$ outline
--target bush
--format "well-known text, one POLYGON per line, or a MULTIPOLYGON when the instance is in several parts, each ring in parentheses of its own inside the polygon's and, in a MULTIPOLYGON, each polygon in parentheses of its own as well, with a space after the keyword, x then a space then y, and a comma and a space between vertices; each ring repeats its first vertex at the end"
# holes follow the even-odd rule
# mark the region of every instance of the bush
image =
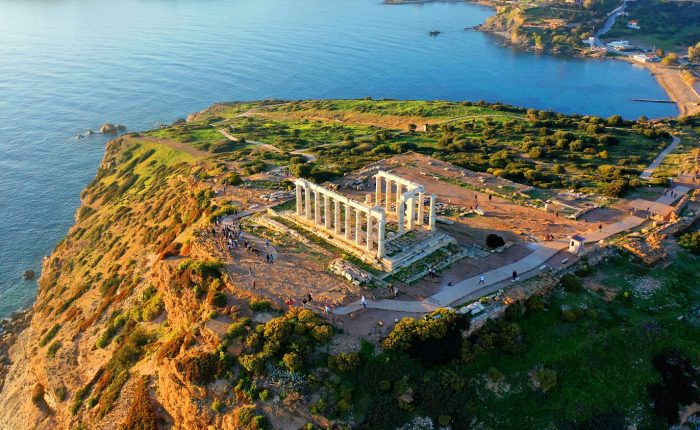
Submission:
POLYGON ((57 352, 61 347, 61 343, 60 341, 56 341, 47 349, 46 356, 49 358, 54 358, 57 352))
POLYGON ((619 179, 612 182, 606 184, 601 188, 602 193, 608 196, 613 197, 621 197, 627 190, 628 186, 628 182, 623 179, 619 179))
POLYGON ((567 311, 562 311, 560 316, 563 321, 570 322, 575 322, 578 318, 575 312, 570 310, 565 310, 567 311))
POLYGON ((249 308, 254 311, 257 312, 261 312, 268 311, 272 308, 271 303, 270 301, 262 299, 252 299, 249 303, 249 308))
POLYGON ((686 249, 695 254, 700 254, 700 231, 689 233, 684 234, 680 237, 678 241, 679 245, 686 249))
POLYGON ((227 304, 227 299, 225 293, 224 293, 220 291, 216 291, 212 297, 212 303, 214 306, 221 307, 225 307, 227 304))
POLYGON ((583 288, 581 280, 576 276, 571 274, 567 274, 562 277, 560 283, 566 291, 571 292, 581 292, 583 288))
POLYGON ((303 366, 303 361, 296 352, 291 352, 284 355, 282 360, 284 364, 287 369, 293 372, 300 372, 303 366))
POLYGON ((346 353, 341 352, 335 356, 332 355, 328 357, 328 367, 343 373, 347 373, 352 371, 356 369, 361 363, 360 355, 358 352, 354 352, 346 353))
POLYGON ((545 393, 549 391, 555 387, 557 383, 557 374, 555 370, 547 369, 542 367, 538 367, 531 370, 530 375, 533 389, 541 391, 545 393))
POLYGON ((491 248, 495 248, 500 247, 505 245, 505 241, 504 240, 501 236, 494 234, 488 234, 486 239, 486 243, 487 247, 491 248))
POLYGON ((264 416, 260 415, 256 415, 256 410, 254 406, 241 406, 234 411, 233 416, 233 425, 235 429, 258 430, 266 429, 266 421, 264 416))
POLYGON ((39 346, 42 347, 44 346, 53 339, 59 330, 60 330, 61 326, 60 324, 56 323, 46 334, 39 343, 39 346))

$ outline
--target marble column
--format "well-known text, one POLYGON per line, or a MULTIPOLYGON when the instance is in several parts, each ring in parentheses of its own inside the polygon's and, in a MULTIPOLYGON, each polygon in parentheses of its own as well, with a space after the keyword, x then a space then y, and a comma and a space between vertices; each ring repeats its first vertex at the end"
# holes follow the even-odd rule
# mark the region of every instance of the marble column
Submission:
POLYGON ((416 205, 416 198, 414 193, 407 201, 406 206, 407 215, 408 221, 408 230, 413 230, 415 227, 415 223, 416 215, 415 217, 416 205))
POLYGON ((425 198, 424 193, 418 193, 418 213, 417 217, 418 225, 420 226, 424 225, 424 200, 425 198))
POLYGON ((437 197, 436 195, 431 195, 430 197, 429 218, 429 229, 431 230, 435 230, 435 226, 436 216, 435 209, 437 197))
POLYGON ((392 181, 386 177, 385 182, 385 209, 387 213, 391 210, 391 205, 392 201, 391 199, 392 189, 391 191, 392 185, 392 181))
POLYGON ((375 186, 375 205, 381 205, 382 180, 382 176, 376 176, 375 179, 376 181, 375 186))
POLYGON ((306 186, 305 189, 305 214, 306 218, 310 220, 312 218, 311 209, 311 191, 310 187, 306 186))
POLYGON ((301 185, 297 183, 296 186, 296 214, 299 216, 303 215, 302 214, 302 196, 301 185))
POLYGON ((366 245, 366 249, 371 252, 373 247, 373 217, 372 212, 371 212, 367 214, 367 230, 366 245))
POLYGON ((356 209, 355 212, 355 244, 359 246, 361 242, 362 231, 361 230, 362 224, 361 215, 360 211, 356 209))
POLYGON ((401 201, 397 203, 398 225, 398 234, 400 234, 404 233, 405 227, 404 214, 405 216, 404 203, 405 203, 402 198, 401 201))
POLYGON ((316 225, 320 225, 321 221, 320 202, 320 193, 317 189, 314 192, 314 221, 316 225))
POLYGON ((395 209, 396 211, 396 215, 399 215, 399 202, 401 201, 402 197, 402 186, 401 184, 397 182, 396 185, 396 197, 395 202, 396 200, 396 205, 395 209))
POLYGON ((328 195, 324 195, 324 226, 326 230, 330 229, 331 222, 330 211, 330 198, 328 195))
POLYGON ((382 212, 378 223, 377 248, 377 258, 383 258, 385 254, 385 244, 386 222, 386 215, 382 212))
POLYGON ((345 238, 346 240, 350 240, 351 236, 351 226, 350 222, 351 210, 350 205, 346 203, 345 206, 345 238))
POLYGON ((340 235, 341 231, 340 218, 340 201, 336 199, 334 201, 334 230, 336 235, 340 235))

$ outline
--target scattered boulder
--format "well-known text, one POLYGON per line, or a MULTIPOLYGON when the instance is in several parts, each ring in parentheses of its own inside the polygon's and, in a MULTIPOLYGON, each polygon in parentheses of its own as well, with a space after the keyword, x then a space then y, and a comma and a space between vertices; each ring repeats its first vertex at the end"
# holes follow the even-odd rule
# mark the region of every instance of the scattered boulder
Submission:
POLYGON ((95 132, 93 130, 89 129, 87 129, 84 134, 86 135, 84 136, 90 136, 95 134, 95 132))
POLYGON ((118 131, 122 132, 126 130, 126 126, 125 126, 121 124, 120 124, 116 126, 117 131, 118 131))
POLYGON ((23 276, 25 280, 30 280, 34 279, 36 275, 34 270, 30 269, 26 269, 28 270, 25 270, 23 276))
POLYGON ((100 127, 99 132, 102 134, 116 134, 118 130, 116 126, 113 124, 109 123, 105 123, 100 127))

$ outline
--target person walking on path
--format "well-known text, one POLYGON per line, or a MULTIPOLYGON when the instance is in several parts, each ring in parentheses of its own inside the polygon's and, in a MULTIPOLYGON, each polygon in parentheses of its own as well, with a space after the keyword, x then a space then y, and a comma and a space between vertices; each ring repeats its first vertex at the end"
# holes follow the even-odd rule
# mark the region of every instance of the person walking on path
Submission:
POLYGON ((598 228, 600 233, 600 230, 601 232, 603 227, 602 224, 599 224, 598 228))
POLYGON ((512 275, 512 282, 515 282, 517 278, 517 271, 515 270, 513 270, 512 275))
POLYGON ((399 289, 395 286, 393 286, 393 291, 394 299, 398 299, 399 293, 399 289))
POLYGON ((367 305, 366 300, 364 294, 361 298, 360 302, 362 306, 362 307, 365 311, 367 309, 367 305))
POLYGON ((478 285, 485 284, 485 278, 483 274, 481 275, 480 276, 478 284, 480 284, 478 285))

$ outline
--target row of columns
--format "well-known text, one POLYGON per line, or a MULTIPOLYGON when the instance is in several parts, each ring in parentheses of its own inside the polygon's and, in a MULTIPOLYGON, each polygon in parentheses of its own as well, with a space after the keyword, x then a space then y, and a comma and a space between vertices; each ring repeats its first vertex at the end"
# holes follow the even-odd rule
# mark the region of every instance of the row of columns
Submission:
POLYGON ((424 187, 384 171, 379 171, 375 176, 375 202, 378 206, 384 203, 387 213, 391 212, 391 205, 395 204, 395 213, 398 218, 399 234, 402 234, 406 229, 409 231, 415 229, 416 226, 425 226, 431 230, 435 230, 435 225, 436 195, 430 195, 428 223, 425 225, 425 213, 424 215, 425 198, 424 187), (394 194, 393 191, 394 186, 396 190, 394 194), (384 194, 381 190, 385 190, 384 194))
POLYGON ((304 180, 299 179, 295 181, 296 189, 296 212, 298 216, 303 217, 311 221, 317 226, 323 228, 336 237, 352 242, 358 247, 363 247, 370 252, 376 251, 376 256, 381 259, 385 254, 386 215, 382 207, 370 207, 353 201, 346 197, 304 180), (366 234, 363 235, 363 225, 366 225, 366 234), (375 219, 377 223, 376 234, 374 224, 375 219), (341 214, 344 218, 344 223, 341 223, 341 214), (323 217, 321 213, 321 207, 323 207, 323 217), (354 216, 354 231, 352 225, 354 216))

